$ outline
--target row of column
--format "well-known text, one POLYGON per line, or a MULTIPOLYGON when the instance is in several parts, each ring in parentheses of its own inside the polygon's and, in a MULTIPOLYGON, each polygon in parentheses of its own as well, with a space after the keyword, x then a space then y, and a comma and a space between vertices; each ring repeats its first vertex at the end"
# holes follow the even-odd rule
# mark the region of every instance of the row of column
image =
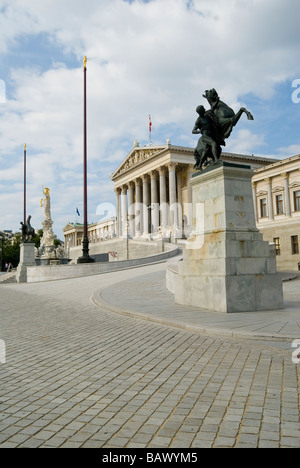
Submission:
POLYGON ((104 240, 111 239, 115 237, 115 225, 113 222, 112 224, 105 226, 101 228, 97 228, 93 230, 89 230, 89 241, 92 243, 96 243, 102 240, 104 240))
POLYGON ((70 247, 76 247, 78 244, 77 239, 77 232, 69 234, 66 237, 65 235, 65 240, 66 244, 70 247))
POLYGON ((147 236, 158 231, 159 226, 163 229, 173 225, 177 229, 179 225, 177 203, 181 203, 181 176, 176 174, 176 169, 177 163, 169 163, 168 166, 163 166, 154 171, 144 175, 121 187, 115 189, 116 197, 117 229, 117 236, 125 236, 128 234, 132 237, 147 236), (169 177, 169 204, 167 201, 167 177, 169 177))
MULTIPOLYGON (((284 180, 284 189, 285 215, 291 218, 291 202, 290 198, 289 177, 289 173, 284 173, 280 175, 282 175, 284 180)), ((268 216, 270 220, 274 220, 274 209, 273 200, 272 181, 271 177, 264 179, 267 184, 268 209, 268 216)), ((258 222, 259 218, 257 210, 256 193, 256 186, 257 182, 253 182, 252 185, 256 220, 258 222)))

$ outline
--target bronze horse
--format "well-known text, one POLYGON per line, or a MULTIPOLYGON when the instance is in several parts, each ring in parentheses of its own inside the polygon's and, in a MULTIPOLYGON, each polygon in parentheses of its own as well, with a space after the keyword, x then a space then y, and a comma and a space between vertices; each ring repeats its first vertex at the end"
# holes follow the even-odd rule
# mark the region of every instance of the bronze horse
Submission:
POLYGON ((202 167, 217 163, 221 155, 221 146, 226 146, 225 140, 229 137, 232 131, 233 127, 237 124, 243 113, 247 115, 248 120, 254 120, 252 115, 246 108, 242 107, 236 114, 228 105, 221 101, 215 89, 206 90, 202 97, 207 99, 211 108, 206 111, 202 106, 198 106, 196 110, 199 116, 196 122, 192 133, 197 134, 201 133, 202 135, 195 150, 194 154, 196 162, 195 168, 202 170, 202 167))
POLYGON ((221 137, 223 141, 230 136, 233 128, 239 121, 244 112, 247 116, 248 120, 254 120, 252 115, 246 108, 242 107, 236 114, 228 105, 221 101, 215 89, 206 90, 202 97, 207 99, 211 107, 211 111, 208 111, 217 126, 218 133, 219 138, 221 137))
POLYGON ((21 226, 23 242, 29 242, 34 239, 33 238, 35 235, 35 231, 31 225, 30 223, 31 217, 32 216, 28 216, 26 223, 25 225, 23 222, 20 223, 22 227, 21 226))

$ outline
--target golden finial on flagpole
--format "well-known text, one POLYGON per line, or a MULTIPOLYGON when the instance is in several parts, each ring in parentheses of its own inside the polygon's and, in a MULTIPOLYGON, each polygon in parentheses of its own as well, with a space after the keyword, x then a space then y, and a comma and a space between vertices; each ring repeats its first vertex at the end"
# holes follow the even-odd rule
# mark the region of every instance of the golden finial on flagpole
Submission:
POLYGON ((84 66, 84 68, 86 68, 87 62, 87 57, 85 56, 83 60, 84 66))
POLYGON ((26 144, 24 144, 24 150, 26 150, 26 144))

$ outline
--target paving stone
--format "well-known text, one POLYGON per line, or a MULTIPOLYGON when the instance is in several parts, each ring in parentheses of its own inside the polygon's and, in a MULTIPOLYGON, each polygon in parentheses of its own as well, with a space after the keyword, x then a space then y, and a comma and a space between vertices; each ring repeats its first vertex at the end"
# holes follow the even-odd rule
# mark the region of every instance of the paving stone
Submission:
POLYGON ((214 443, 214 448, 233 448, 236 442, 236 440, 235 438, 225 437, 217 437, 214 443))
MULTIPOLYGON (((260 342, 218 334, 203 335, 199 332, 152 321, 150 298, 146 304, 150 320, 146 321, 110 312, 91 301, 91 297, 100 286, 107 291, 126 291, 120 281, 134 281, 129 293, 136 294, 139 285, 147 285, 147 294, 152 290, 153 312, 163 314, 171 321, 170 296, 157 299, 163 288, 157 284, 156 274, 162 280, 165 266, 157 265, 108 275, 39 284, 9 284, 0 286, 1 301, 0 306, 1 339, 6 341, 8 352, 6 365, 0 364, 2 374, 0 394, 0 448, 11 447, 87 448, 116 447, 136 448, 153 447, 191 448, 216 447, 278 447, 299 448, 299 410, 298 395, 299 367, 292 363, 291 350, 269 341, 260 342)), ((215 316, 196 315, 192 309, 187 317, 187 325, 195 325, 200 316, 215 323, 215 316)), ((250 327, 248 316, 244 313, 243 317, 222 317, 230 324, 238 318, 240 329, 250 327)), ((144 313, 142 301, 136 301, 135 309, 144 313)), ((173 303, 173 311, 176 316, 179 310, 173 303)))

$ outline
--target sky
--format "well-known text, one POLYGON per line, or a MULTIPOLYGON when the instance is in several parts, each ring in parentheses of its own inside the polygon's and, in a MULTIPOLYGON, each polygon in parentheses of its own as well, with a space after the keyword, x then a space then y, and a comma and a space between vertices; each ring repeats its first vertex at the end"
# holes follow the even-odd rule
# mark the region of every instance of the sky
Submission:
POLYGON ((237 112, 243 105, 253 114, 254 120, 249 122, 244 114, 226 143, 225 151, 283 159, 300 153, 299 123, 300 119, 300 4, 298 0, 84 0, 0 0, 0 229, 19 231, 23 215, 23 147, 27 144, 27 213, 31 215, 33 228, 42 228, 43 210, 40 205, 43 187, 50 188, 53 229, 56 235, 63 239, 63 227, 69 222, 83 222, 83 57, 87 56, 88 222, 101 221, 101 205, 115 202, 115 196, 110 176, 131 150, 136 138, 141 146, 149 145, 149 114, 152 121, 152 145, 163 145, 169 137, 172 145, 195 147, 199 138, 191 133, 197 116, 196 107, 201 104, 208 109, 208 103, 202 96, 205 90, 215 88, 221 98, 237 112), (77 207, 81 216, 75 216, 77 207))

